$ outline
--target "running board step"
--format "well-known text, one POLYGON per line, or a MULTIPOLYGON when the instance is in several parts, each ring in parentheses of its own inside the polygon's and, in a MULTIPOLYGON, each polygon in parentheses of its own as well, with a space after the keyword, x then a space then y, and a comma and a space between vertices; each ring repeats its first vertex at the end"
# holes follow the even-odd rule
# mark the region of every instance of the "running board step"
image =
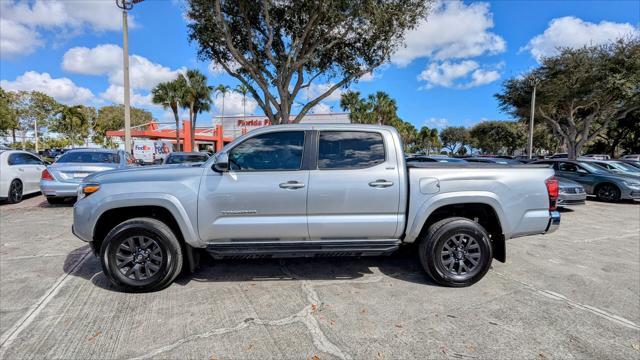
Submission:
POLYGON ((281 258, 304 257, 327 257, 350 256, 375 256, 388 255, 397 250, 400 244, 400 240, 390 240, 388 241, 337 241, 319 242, 315 241, 303 242, 271 242, 267 243, 253 242, 248 242, 244 243, 238 242, 209 244, 206 249, 214 259, 231 258, 237 258, 241 259, 248 258, 281 258))

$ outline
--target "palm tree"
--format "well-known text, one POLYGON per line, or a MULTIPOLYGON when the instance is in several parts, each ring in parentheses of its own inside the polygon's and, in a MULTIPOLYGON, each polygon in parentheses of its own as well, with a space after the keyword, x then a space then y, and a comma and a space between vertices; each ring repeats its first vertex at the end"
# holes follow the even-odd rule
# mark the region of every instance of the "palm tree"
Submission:
POLYGON ((243 84, 241 84, 236 86, 235 91, 239 93, 243 96, 243 120, 246 120, 246 97, 249 91, 248 87, 243 84))
MULTIPOLYGON (((222 104, 221 121, 224 121, 225 98, 226 94, 232 89, 229 86, 220 84, 214 90, 216 94, 216 98, 219 94, 222 94, 222 104)), ((235 120, 234 122, 234 126, 233 131, 234 137, 235 139, 235 120)))
POLYGON ((383 91, 379 91, 374 94, 369 95, 368 99, 376 121, 378 125, 382 125, 389 124, 396 116, 397 108, 396 101, 383 91))
POLYGON ((195 130, 197 119, 197 114, 201 112, 210 110, 212 87, 207 85, 207 77, 198 70, 189 70, 177 79, 179 87, 185 89, 183 90, 180 102, 183 108, 188 108, 191 127, 191 148, 195 149, 195 130))
POLYGON ((180 74, 179 77, 172 81, 160 83, 152 89, 152 103, 160 105, 165 109, 170 108, 174 115, 176 126, 176 149, 180 151, 180 137, 179 135, 180 125, 178 109, 181 103, 184 90, 183 86, 185 82, 179 80, 181 76, 180 74))

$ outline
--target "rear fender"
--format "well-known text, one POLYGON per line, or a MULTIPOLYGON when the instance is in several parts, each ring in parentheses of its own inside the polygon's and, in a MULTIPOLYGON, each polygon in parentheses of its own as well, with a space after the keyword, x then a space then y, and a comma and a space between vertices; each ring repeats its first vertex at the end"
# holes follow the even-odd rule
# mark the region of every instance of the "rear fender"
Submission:
MULTIPOLYGON (((431 214, 436 210, 444 206, 450 205, 470 203, 477 203, 489 205, 495 212, 499 220, 505 239, 509 238, 509 231, 510 227, 507 221, 500 202, 495 194, 490 192, 474 191, 466 192, 455 192, 439 194, 432 197, 424 201, 416 210, 410 223, 408 224, 404 242, 413 243, 417 239, 421 232, 424 225, 431 214)), ((412 216, 410 208, 410 217, 412 216)))

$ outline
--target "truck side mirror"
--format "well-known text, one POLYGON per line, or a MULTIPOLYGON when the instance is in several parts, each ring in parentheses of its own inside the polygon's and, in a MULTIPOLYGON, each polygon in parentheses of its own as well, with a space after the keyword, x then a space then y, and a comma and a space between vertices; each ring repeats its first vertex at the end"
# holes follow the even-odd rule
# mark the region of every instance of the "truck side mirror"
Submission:
POLYGON ((221 152, 215 155, 215 162, 213 166, 213 170, 217 172, 225 172, 229 170, 229 157, 227 153, 225 152, 221 152))

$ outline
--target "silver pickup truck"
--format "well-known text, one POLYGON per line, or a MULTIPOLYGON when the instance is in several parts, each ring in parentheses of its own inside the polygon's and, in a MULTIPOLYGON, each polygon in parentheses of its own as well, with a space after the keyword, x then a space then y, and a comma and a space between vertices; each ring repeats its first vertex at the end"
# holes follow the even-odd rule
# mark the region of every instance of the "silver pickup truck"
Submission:
POLYGON ((493 258, 505 262, 505 239, 550 232, 559 227, 560 215, 554 210, 559 188, 551 169, 545 167, 480 164, 438 163, 410 166, 406 165, 400 137, 393 127, 335 124, 265 126, 236 139, 203 165, 180 167, 150 167, 102 172, 88 176, 78 189, 78 201, 74 208, 73 234, 92 245, 106 275, 114 284, 127 291, 152 291, 168 286, 183 269, 195 270, 201 253, 207 252, 215 258, 257 258, 384 255, 392 253, 404 243, 418 243, 417 250, 424 269, 433 280, 445 286, 468 286, 480 280, 489 269, 493 258))

